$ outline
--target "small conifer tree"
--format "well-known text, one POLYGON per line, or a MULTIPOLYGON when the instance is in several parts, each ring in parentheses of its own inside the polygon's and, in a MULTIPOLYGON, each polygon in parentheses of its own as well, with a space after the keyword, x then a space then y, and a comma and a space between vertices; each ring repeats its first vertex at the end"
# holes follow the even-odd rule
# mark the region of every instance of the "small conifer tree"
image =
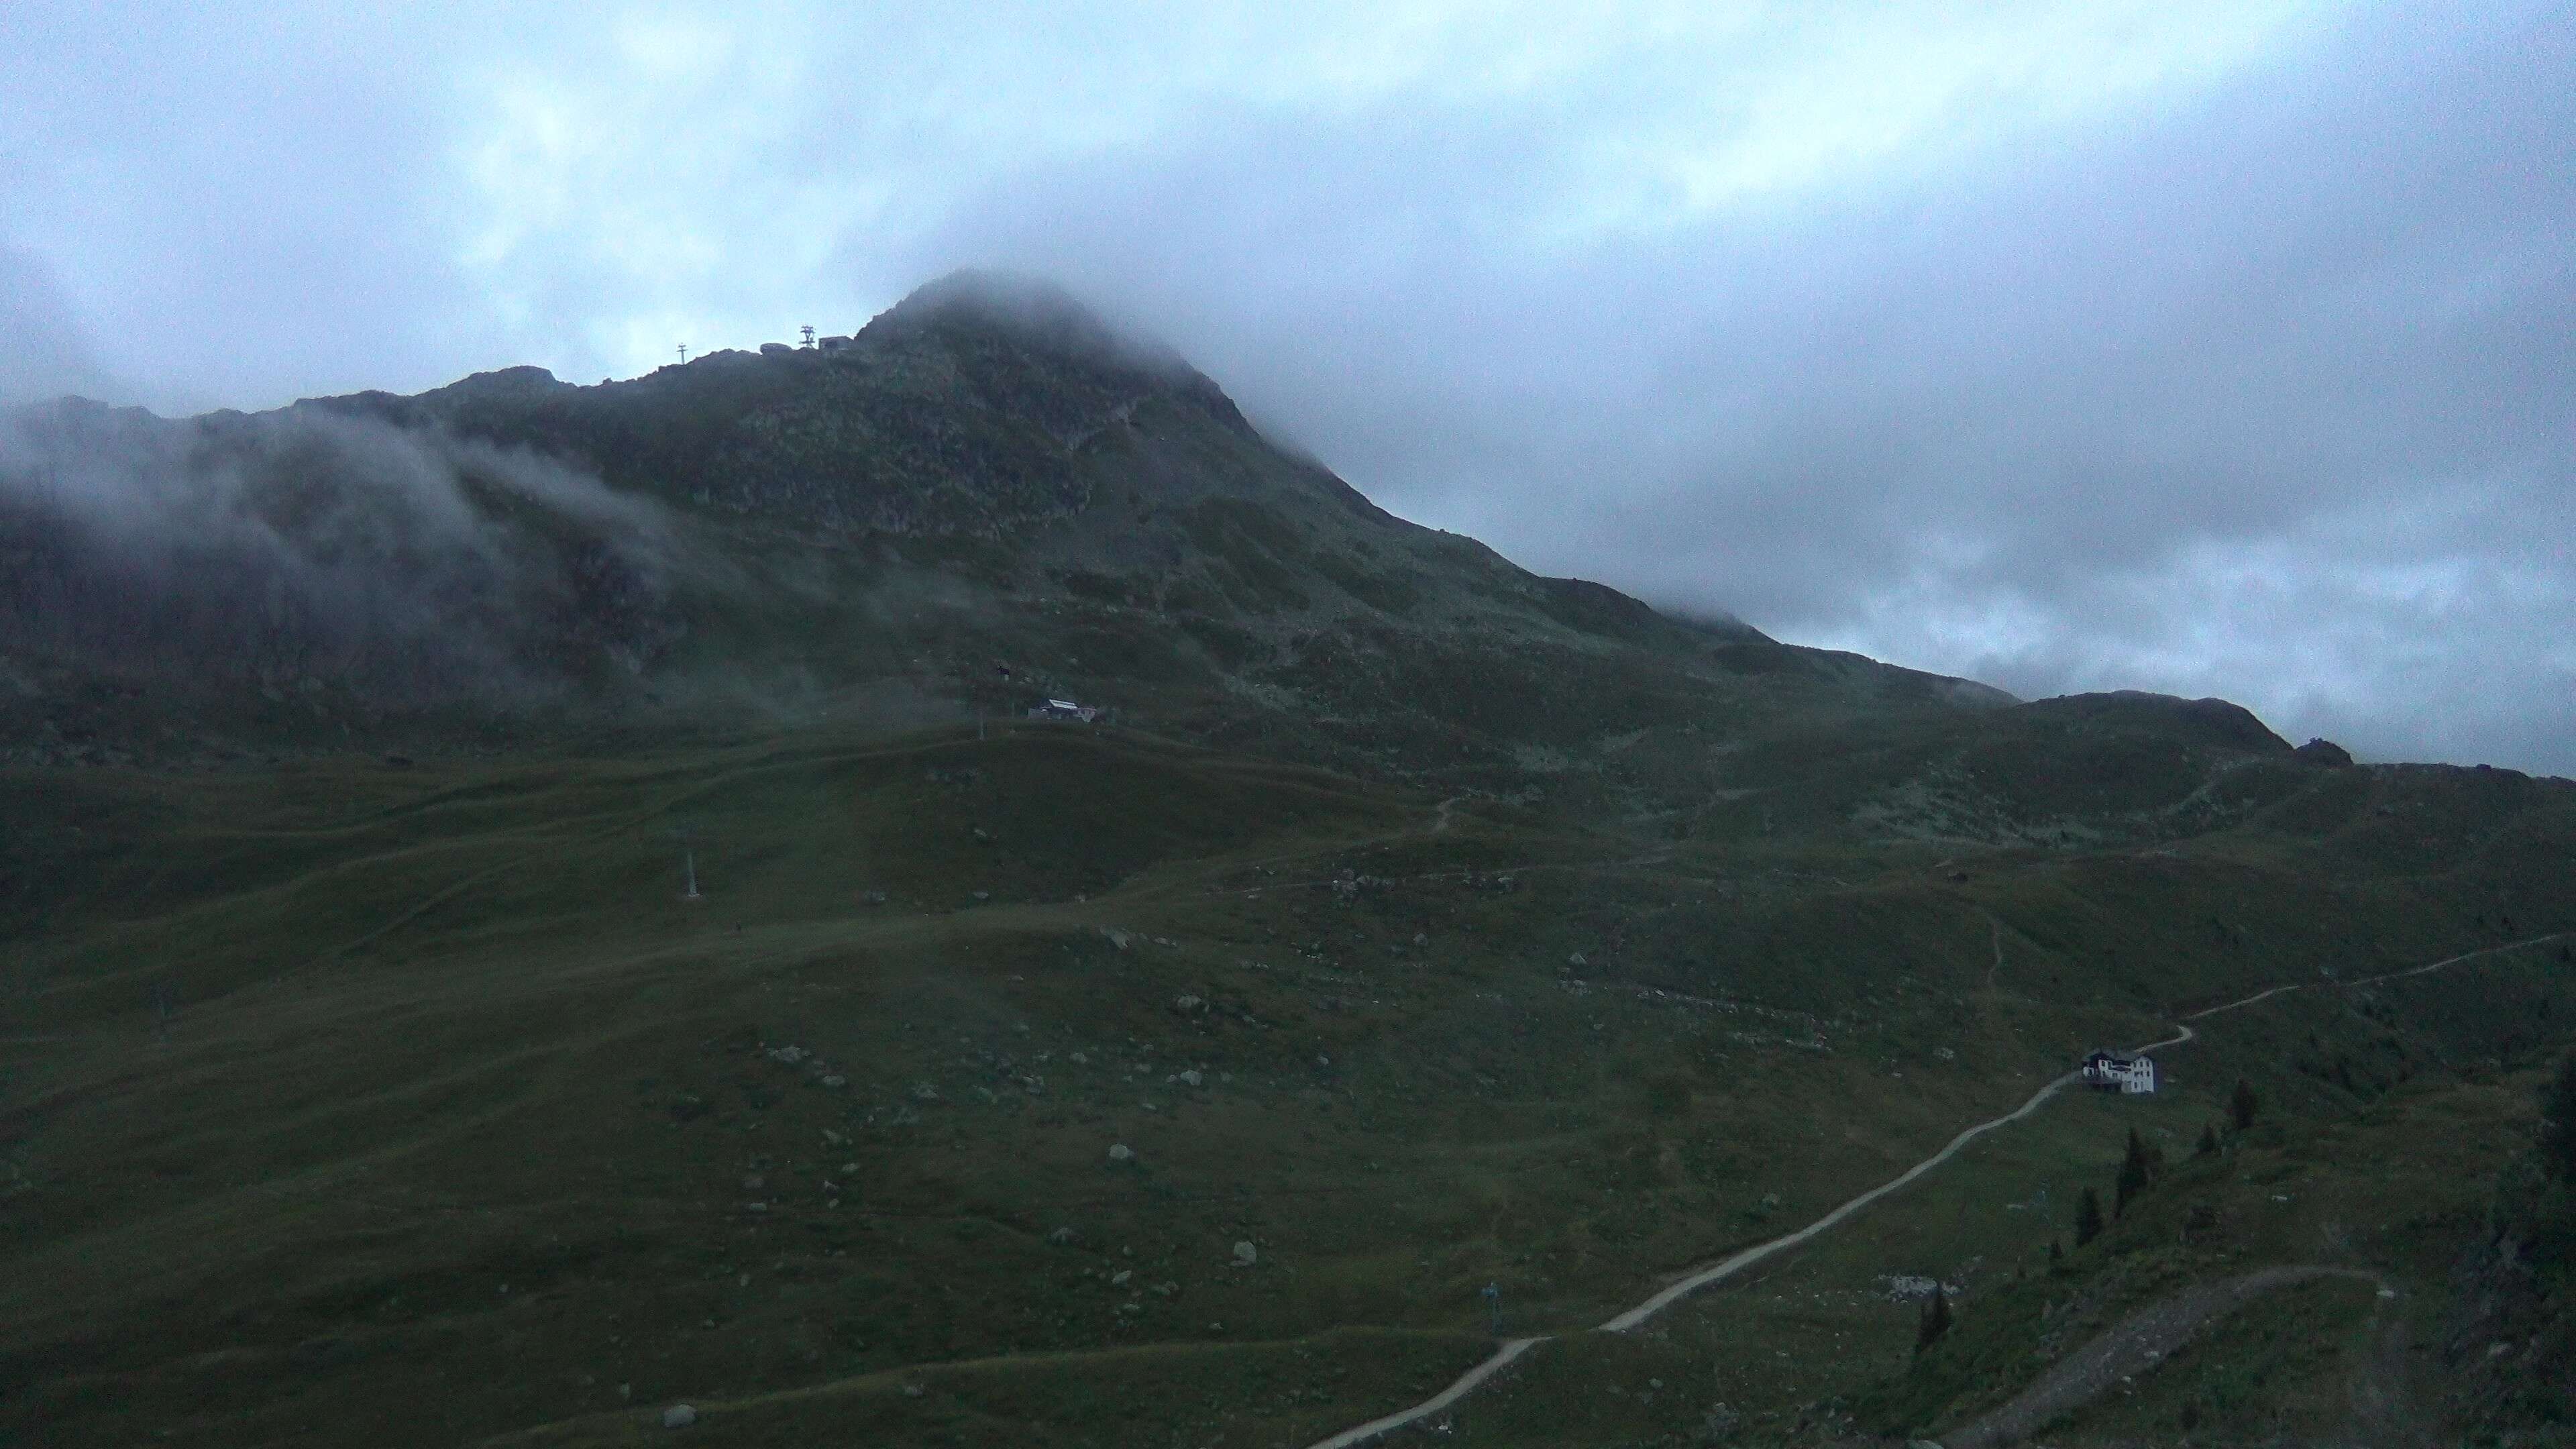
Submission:
POLYGON ((2256 1119, 2259 1102, 2250 1084, 2240 1077, 2236 1083, 2230 1099, 2230 1113, 2235 1129, 2241 1132, 2250 1129, 2256 1119))
POLYGON ((2048 1249, 2048 1261, 2052 1272, 2062 1266, 2064 1255, 2062 1240, 2052 1237, 2048 1249))
POLYGON ((2075 1221, 2075 1245, 2080 1249, 2098 1237, 2104 1225, 2098 1193, 2087 1185, 2080 1198, 2075 1221))
POLYGON ((2152 1181, 2153 1167, 2149 1153, 2135 1128, 2131 1127, 2128 1133, 2125 1158, 2115 1183, 2114 1217, 2124 1215, 2126 1206, 2145 1191, 2152 1181))
POLYGON ((2206 1122, 2195 1146, 2195 1156, 2202 1157, 2213 1155, 2218 1151, 2219 1143, 2214 1127, 2206 1122))
POLYGON ((1927 1349, 1950 1329, 1952 1318, 1947 1302, 1945 1289, 1936 1282, 1935 1291, 1925 1308, 1919 1322, 1916 1350, 1918 1354, 1927 1349))

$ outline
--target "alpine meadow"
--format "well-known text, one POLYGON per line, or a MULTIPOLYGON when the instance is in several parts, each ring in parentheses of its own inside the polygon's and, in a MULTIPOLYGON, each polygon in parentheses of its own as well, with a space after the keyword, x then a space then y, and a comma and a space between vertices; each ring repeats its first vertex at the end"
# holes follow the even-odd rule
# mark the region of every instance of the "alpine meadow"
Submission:
POLYGON ((2120 691, 2038 699, 1663 610, 1389 514, 1308 454, 1268 442, 1215 380, 1039 280, 973 271, 934 282, 847 336, 705 355, 592 387, 513 367, 413 396, 366 393, 177 419, 71 399, 17 408, 0 439, 0 1439, 35 1444, 1212 1446, 2576 1443, 2576 1170, 2566 1149, 2576 1017, 2576 783, 2503 769, 2362 762, 2223 701, 2120 691))

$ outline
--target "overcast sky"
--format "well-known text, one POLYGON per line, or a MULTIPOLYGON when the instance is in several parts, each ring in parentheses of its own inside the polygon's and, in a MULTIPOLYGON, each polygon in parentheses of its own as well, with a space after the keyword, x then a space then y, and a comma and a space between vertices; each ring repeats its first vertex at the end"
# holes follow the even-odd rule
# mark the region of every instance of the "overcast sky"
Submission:
POLYGON ((1778 636, 1982 679, 2026 696, 2123 686, 2238 699, 2294 740, 2325 733, 2366 757, 2480 761, 2576 776, 2576 5, 2319 3, 1451 5, 496 6, 110 5, 0 4, 0 398, 78 391, 175 413, 371 387, 410 391, 517 361, 587 382, 707 348, 850 330, 921 281, 963 264, 1041 271, 1182 349, 1260 420, 1407 517, 1479 536, 1529 568, 1601 579, 1670 607, 1728 611, 1778 636))

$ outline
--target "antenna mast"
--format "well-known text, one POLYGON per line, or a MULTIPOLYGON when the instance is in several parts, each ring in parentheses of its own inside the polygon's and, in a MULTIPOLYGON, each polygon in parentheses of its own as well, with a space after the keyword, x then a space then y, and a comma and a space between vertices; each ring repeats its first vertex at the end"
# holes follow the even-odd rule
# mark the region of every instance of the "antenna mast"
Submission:
POLYGON ((687 361, 688 349, 686 343, 680 343, 677 348, 680 363, 684 365, 687 361))
POLYGON ((810 348, 814 346, 815 327, 806 325, 801 328, 804 346, 810 348))

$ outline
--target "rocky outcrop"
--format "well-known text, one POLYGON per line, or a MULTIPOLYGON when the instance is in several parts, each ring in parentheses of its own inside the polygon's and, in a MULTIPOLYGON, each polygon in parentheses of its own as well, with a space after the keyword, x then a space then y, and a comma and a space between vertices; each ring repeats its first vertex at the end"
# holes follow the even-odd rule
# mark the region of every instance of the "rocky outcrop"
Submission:
POLYGON ((2351 768, 2355 763, 2353 757, 2339 745, 2322 738, 2313 738, 2293 751, 2295 756, 2308 763, 2331 768, 2351 768))

